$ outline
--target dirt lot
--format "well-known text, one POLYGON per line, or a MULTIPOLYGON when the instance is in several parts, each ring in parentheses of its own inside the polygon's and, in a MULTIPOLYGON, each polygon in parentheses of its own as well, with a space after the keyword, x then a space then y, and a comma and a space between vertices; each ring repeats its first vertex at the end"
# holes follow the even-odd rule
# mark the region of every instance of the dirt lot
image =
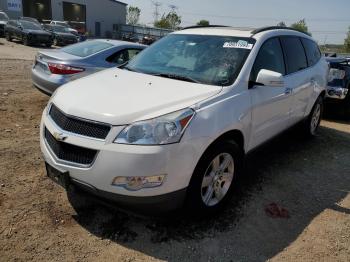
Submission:
POLYGON ((8 44, 0 38, 0 232, 0 261, 9 261, 184 261, 350 261, 350 123, 333 120, 323 121, 319 136, 312 140, 302 139, 296 130, 287 133, 248 158, 246 175, 240 184, 241 191, 229 204, 228 208, 216 217, 199 221, 189 218, 155 220, 150 218, 138 218, 98 205, 91 204, 76 210, 70 204, 64 191, 46 178, 39 146, 39 124, 42 111, 49 98, 32 88, 29 72, 36 49, 24 47, 18 44, 8 44), (268 215, 265 208, 273 203, 289 211, 286 218, 275 218, 268 215))

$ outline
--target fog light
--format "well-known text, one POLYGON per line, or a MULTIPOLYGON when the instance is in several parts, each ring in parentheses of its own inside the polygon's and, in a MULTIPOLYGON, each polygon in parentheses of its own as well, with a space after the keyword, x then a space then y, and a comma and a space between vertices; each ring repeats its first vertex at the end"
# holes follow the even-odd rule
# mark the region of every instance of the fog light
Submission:
POLYGON ((143 188, 151 188, 161 186, 163 182, 166 175, 159 175, 155 176, 145 176, 139 177, 141 176, 131 177, 115 177, 113 181, 112 180, 112 185, 116 186, 123 187, 126 189, 131 191, 135 191, 139 190, 143 188))

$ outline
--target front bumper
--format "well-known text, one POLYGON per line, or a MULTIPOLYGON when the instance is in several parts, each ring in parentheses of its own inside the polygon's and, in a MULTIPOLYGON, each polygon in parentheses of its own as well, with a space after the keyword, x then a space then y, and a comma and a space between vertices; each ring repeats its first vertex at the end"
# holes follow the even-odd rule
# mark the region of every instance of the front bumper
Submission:
MULTIPOLYGON (((113 126, 109 134, 105 140, 94 139, 68 133, 58 128, 44 109, 43 120, 41 126, 41 136, 40 143, 42 152, 47 163, 62 172, 68 172, 71 180, 78 187, 98 197, 112 200, 117 203, 128 208, 135 206, 139 209, 153 207, 170 210, 181 206, 185 197, 185 193, 196 164, 200 156, 196 141, 160 146, 148 146, 126 145, 112 143, 124 126, 113 126), (97 155, 92 165, 87 167, 76 166, 60 161, 52 152, 47 144, 44 134, 44 125, 51 134, 58 132, 63 132, 67 137, 65 143, 96 150, 98 151, 97 155), (122 187, 112 185, 113 179, 118 176, 147 176, 162 175, 166 175, 162 186, 151 188, 145 188, 135 191, 130 191, 122 187)), ((200 143, 205 143, 207 139, 203 138, 200 143)))
POLYGON ((57 39, 58 46, 59 45, 64 45, 62 46, 67 45, 74 44, 78 42, 78 40, 76 38, 72 39, 64 39, 61 38, 57 39))
POLYGON ((348 89, 341 86, 328 86, 327 89, 326 96, 327 98, 336 99, 342 100, 345 99, 347 95, 349 90, 348 89))

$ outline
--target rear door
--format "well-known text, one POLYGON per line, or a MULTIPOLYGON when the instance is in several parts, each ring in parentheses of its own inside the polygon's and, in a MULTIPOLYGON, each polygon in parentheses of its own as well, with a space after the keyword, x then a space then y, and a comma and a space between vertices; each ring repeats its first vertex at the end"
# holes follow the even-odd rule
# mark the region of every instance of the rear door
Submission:
POLYGON ((309 103, 309 99, 312 93, 313 87, 312 69, 308 67, 308 63, 304 47, 302 43, 300 38, 295 36, 285 36, 280 38, 285 56, 287 74, 285 78, 285 83, 287 87, 291 90, 292 96, 292 104, 291 109, 290 124, 294 124, 303 119, 309 103))
MULTIPOLYGON (((253 148, 268 140, 285 129, 289 126, 289 122, 291 103, 291 96, 286 87, 262 86, 256 85, 250 88, 250 92, 252 101, 252 127, 251 148, 253 148)), ((268 40, 263 44, 258 54, 253 66, 250 78, 254 83, 260 70, 264 69, 280 73, 285 76, 286 72, 284 58, 279 38, 275 37, 268 40)))

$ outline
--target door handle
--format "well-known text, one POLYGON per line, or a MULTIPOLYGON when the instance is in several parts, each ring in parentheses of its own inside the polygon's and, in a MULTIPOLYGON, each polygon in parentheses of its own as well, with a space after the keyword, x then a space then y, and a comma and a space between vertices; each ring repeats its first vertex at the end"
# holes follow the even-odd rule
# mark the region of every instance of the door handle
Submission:
POLYGON ((285 94, 288 95, 292 93, 292 88, 286 88, 285 90, 285 94))

